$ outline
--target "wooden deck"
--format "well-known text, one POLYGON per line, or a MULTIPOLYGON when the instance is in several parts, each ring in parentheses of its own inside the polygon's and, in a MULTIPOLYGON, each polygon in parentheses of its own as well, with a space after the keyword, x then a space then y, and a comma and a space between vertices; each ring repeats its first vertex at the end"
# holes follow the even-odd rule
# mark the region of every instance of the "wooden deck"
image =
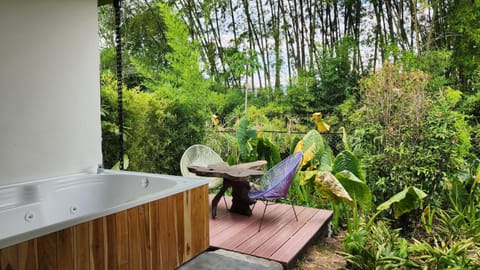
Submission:
MULTIPOLYGON (((268 205, 260 233, 258 232, 259 222, 261 218, 264 207, 263 202, 258 202, 251 217, 230 213, 226 208, 222 198, 218 203, 217 216, 214 220, 210 216, 210 247, 214 249, 220 248, 267 259, 279 262, 287 269, 291 268, 301 253, 311 241, 325 232, 332 215, 332 211, 295 206, 295 208, 299 221, 296 221, 291 206, 287 204, 278 204, 268 205)), ((231 199, 227 197, 227 202, 230 207, 231 199)), ((209 199, 210 203, 213 197, 211 194, 209 199)))

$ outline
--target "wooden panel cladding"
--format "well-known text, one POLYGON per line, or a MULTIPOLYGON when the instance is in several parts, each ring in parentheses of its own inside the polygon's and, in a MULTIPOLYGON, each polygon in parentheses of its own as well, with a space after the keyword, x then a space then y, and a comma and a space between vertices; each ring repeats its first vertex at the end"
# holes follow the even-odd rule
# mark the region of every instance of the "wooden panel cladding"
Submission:
POLYGON ((0 250, 0 270, 95 270, 106 269, 133 270, 174 269, 205 250, 209 247, 209 220, 208 185, 200 187, 100 218, 5 248, 0 250))

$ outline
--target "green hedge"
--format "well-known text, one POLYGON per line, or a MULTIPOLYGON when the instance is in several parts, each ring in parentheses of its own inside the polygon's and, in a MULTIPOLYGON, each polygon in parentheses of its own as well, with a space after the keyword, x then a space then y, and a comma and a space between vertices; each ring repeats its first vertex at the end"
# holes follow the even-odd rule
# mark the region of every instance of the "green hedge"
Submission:
MULTIPOLYGON (((124 89, 123 94, 124 98, 124 121, 125 131, 124 144, 129 160, 128 170, 180 175, 179 162, 185 149, 192 144, 200 143, 205 135, 205 122, 208 120, 201 104, 192 98, 177 98, 160 89, 153 93, 141 91, 137 89, 124 89)), ((118 160, 119 154, 117 118, 117 101, 116 82, 111 74, 106 73, 102 77, 101 98, 102 106, 102 142, 104 166, 110 169, 118 160)))

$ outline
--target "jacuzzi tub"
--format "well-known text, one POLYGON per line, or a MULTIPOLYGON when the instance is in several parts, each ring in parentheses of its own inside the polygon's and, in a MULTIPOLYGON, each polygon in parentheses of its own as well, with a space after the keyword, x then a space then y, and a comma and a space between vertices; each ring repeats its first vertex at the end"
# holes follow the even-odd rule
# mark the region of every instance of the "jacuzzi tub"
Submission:
POLYGON ((0 187, 0 249, 42 235, 61 230, 74 225, 117 212, 139 205, 156 200, 206 184, 209 181, 176 176, 119 171, 106 171, 100 174, 83 174, 40 180, 24 183, 0 187))

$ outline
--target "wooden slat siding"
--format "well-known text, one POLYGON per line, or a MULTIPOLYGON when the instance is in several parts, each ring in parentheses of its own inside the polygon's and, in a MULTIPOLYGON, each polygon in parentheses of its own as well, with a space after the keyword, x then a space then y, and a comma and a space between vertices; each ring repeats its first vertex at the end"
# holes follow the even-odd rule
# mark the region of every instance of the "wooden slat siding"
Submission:
POLYGON ((191 199, 191 203, 192 237, 192 243, 191 247, 192 251, 192 255, 189 259, 195 255, 200 253, 209 247, 209 214, 208 191, 208 187, 209 186, 206 185, 193 189, 192 188, 191 199))
POLYGON ((19 244, 18 245, 18 269, 21 270, 34 270, 38 269, 37 266, 37 255, 36 240, 34 239, 35 240, 31 240, 23 242, 19 244))
POLYGON ((167 218, 170 222, 167 223, 167 239, 169 248, 168 257, 168 262, 169 269, 174 269, 179 261, 178 257, 177 228, 177 220, 176 215, 177 211, 176 200, 175 196, 171 196, 167 198, 167 218))
POLYGON ((89 244, 90 270, 105 270, 106 266, 106 261, 107 257, 105 256, 106 242, 105 243, 106 238, 105 237, 106 233, 105 228, 106 218, 103 217, 89 222, 89 244))
POLYGON ((289 239, 303 228, 302 223, 305 224, 317 213, 316 209, 302 207, 303 209, 298 208, 297 212, 298 218, 298 223, 295 219, 293 212, 289 223, 281 229, 282 230, 277 231, 275 235, 271 236, 271 241, 266 242, 254 250, 251 254, 255 256, 269 258, 278 250, 284 245, 285 241, 284 239, 289 239))
POLYGON ((331 211, 320 210, 304 225, 303 229, 286 241, 282 248, 280 249, 271 256, 270 255, 270 259, 287 263, 287 269, 289 264, 296 256, 321 230, 318 229, 319 224, 326 226, 331 217, 331 211))
POLYGON ((59 231, 57 234, 57 244, 56 242, 57 250, 57 269, 75 269, 74 266, 74 231, 72 227, 59 231))
POLYGON ((176 214, 174 215, 176 220, 175 225, 176 225, 175 230, 175 234, 177 246, 177 261, 179 264, 188 256, 185 252, 185 235, 184 231, 186 230, 185 226, 184 217, 185 214, 184 197, 187 196, 186 193, 181 193, 174 196, 176 214))
POLYGON ((127 210, 128 220, 128 241, 129 263, 129 269, 142 269, 142 263, 141 259, 142 245, 140 241, 139 228, 138 206, 127 210))
MULTIPOLYGON (((211 241, 217 245, 222 246, 222 248, 233 250, 246 250, 242 252, 248 253, 258 246, 259 240, 257 239, 259 235, 258 232, 259 222, 260 218, 251 218, 240 215, 231 215, 240 219, 232 219, 237 225, 229 228, 219 233, 215 236, 213 236, 211 241), (231 237, 234 235, 238 235, 242 237, 231 237)), ((273 222, 285 214, 286 209, 278 205, 273 205, 268 207, 268 211, 269 217, 275 217, 268 222, 273 222)), ((269 238, 271 229, 265 228, 265 218, 261 233, 265 235, 265 239, 269 238)), ((257 217, 261 217, 261 213, 255 216, 257 217)), ((263 209, 260 210, 263 214, 263 209)))
POLYGON ((151 204, 146 204, 138 207, 139 227, 140 238, 140 242, 142 246, 142 254, 141 252, 143 270, 152 270, 151 259, 151 244, 149 234, 150 236, 150 222, 149 209, 151 204))
POLYGON ((192 256, 192 239, 193 231, 191 219, 192 211, 192 203, 191 205, 192 197, 192 191, 188 191, 184 193, 183 200, 183 209, 184 209, 183 213, 184 231, 183 229, 184 245, 183 249, 184 248, 183 252, 185 256, 184 260, 185 259, 193 257, 192 256))
POLYGON ((90 262, 90 250, 89 252, 90 244, 89 238, 90 234, 89 221, 75 226, 74 229, 74 235, 75 241, 74 239, 75 246, 74 251, 75 249, 75 269, 80 270, 80 269, 85 270, 89 270, 90 262))
POLYGON ((150 203, 150 223, 152 228, 150 237, 152 252, 152 269, 162 269, 163 264, 162 255, 162 248, 164 248, 161 241, 161 221, 160 221, 162 217, 160 211, 159 201, 155 201, 157 202, 150 203))
POLYGON ((171 267, 169 264, 169 252, 171 252, 169 243, 168 238, 168 223, 164 220, 170 220, 168 216, 168 204, 167 197, 158 201, 158 215, 157 217, 159 221, 160 225, 158 229, 158 242, 160 245, 161 255, 160 253, 161 263, 159 269, 170 269, 171 267))
POLYGON ((53 270, 57 269, 57 249, 56 247, 57 237, 56 233, 52 233, 38 238, 37 240, 38 256, 38 268, 41 270, 53 270))
POLYGON ((107 245, 106 243, 107 263, 107 269, 110 270, 114 270, 118 269, 117 259, 116 255, 118 251, 117 246, 118 244, 116 238, 116 234, 117 229, 116 222, 116 216, 117 215, 113 214, 106 217, 106 227, 107 227, 106 231, 107 241, 106 239, 107 245))
POLYGON ((13 270, 18 269, 18 259, 17 261, 18 247, 16 246, 11 246, 13 247, 8 247, 1 250, 0 253, 0 269, 3 270, 13 270))
POLYGON ((128 218, 127 211, 122 211, 115 214, 116 220, 115 226, 116 228, 116 233, 115 237, 116 241, 116 262, 118 270, 129 270, 129 243, 128 239, 129 235, 128 234, 128 218))
POLYGON ((78 225, 15 245, 0 250, 0 270, 41 270, 70 269, 75 270, 124 269, 134 270, 173 269, 207 249, 209 245, 209 210, 207 196, 209 187, 205 185, 187 192, 178 194, 159 200, 78 225), (196 219, 189 221, 192 217, 196 219))

